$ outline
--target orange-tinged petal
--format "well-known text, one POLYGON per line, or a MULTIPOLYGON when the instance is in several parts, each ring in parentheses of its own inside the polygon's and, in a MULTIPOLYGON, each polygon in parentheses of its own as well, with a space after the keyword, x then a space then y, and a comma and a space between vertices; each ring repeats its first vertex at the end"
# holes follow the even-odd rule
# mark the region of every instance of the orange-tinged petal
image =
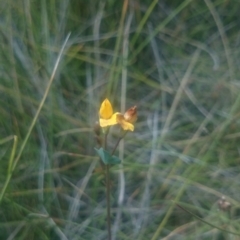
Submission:
POLYGON ((109 100, 107 98, 102 102, 99 112, 100 118, 101 120, 101 118, 106 120, 111 118, 113 114, 113 111, 112 106, 109 100))
POLYGON ((127 131, 127 130, 134 131, 134 125, 125 120, 124 116, 122 114, 118 114, 117 116, 117 120, 119 124, 120 124, 123 129, 127 131))
POLYGON ((124 117, 127 122, 132 123, 136 122, 137 118, 137 107, 135 106, 133 107, 132 107, 125 112, 124 117))
POLYGON ((115 113, 111 116, 112 117, 108 119, 100 118, 99 121, 100 126, 103 127, 111 126, 117 124, 118 124, 117 117, 119 114, 120 113, 115 113))

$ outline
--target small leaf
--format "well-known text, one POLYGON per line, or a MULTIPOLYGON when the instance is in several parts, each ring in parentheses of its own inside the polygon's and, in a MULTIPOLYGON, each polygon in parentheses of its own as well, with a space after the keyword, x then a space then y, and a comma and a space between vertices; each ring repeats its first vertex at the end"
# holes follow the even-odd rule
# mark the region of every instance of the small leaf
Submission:
POLYGON ((95 148, 94 148, 97 153, 102 160, 105 165, 111 164, 115 165, 113 164, 120 164, 121 162, 121 160, 116 156, 115 155, 111 156, 109 152, 108 152, 102 148, 99 149, 95 148))
POLYGON ((111 155, 111 159, 109 163, 110 164, 120 164, 121 162, 121 161, 117 156, 113 155, 112 157, 111 155))
POLYGON ((94 148, 97 153, 104 163, 105 165, 109 163, 109 158, 111 158, 110 154, 102 148, 99 149, 95 148, 94 148))

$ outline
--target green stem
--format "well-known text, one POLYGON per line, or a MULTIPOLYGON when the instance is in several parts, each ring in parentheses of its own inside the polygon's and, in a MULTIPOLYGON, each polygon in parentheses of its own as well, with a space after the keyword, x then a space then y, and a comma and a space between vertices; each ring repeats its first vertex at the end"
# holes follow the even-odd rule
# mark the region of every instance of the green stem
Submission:
MULTIPOLYGON (((105 173, 106 189, 106 194, 107 210, 107 224, 108 236, 108 240, 109 240, 113 239, 111 237, 111 208, 110 191, 110 180, 109 165, 106 165, 105 169, 105 173)), ((108 130, 105 134, 104 139, 104 149, 107 150, 107 142, 108 130)))
MULTIPOLYGON (((108 240, 111 240, 111 209, 110 204, 111 206, 110 191, 110 165, 107 164, 105 168, 106 172, 105 170, 106 192, 107 210, 107 222, 108 236, 108 240)), ((113 155, 117 148, 122 138, 124 138, 127 133, 125 130, 121 137, 120 136, 111 154, 112 155, 113 155)), ((104 139, 104 149, 107 150, 107 134, 106 132, 104 139)))
POLYGON ((111 240, 111 216, 110 199, 110 178, 109 169, 109 165, 106 165, 106 192, 107 208, 107 222, 108 236, 108 240, 111 240))
POLYGON ((112 156, 114 154, 117 148, 117 147, 122 139, 125 137, 128 131, 124 131, 123 135, 120 137, 119 138, 111 154, 112 156))
POLYGON ((1 191, 0 196, 0 204, 2 200, 8 185, 11 179, 13 171, 13 163, 16 151, 17 145, 17 136, 14 135, 13 138, 14 139, 13 146, 11 153, 11 155, 9 161, 7 176, 5 183, 1 191))

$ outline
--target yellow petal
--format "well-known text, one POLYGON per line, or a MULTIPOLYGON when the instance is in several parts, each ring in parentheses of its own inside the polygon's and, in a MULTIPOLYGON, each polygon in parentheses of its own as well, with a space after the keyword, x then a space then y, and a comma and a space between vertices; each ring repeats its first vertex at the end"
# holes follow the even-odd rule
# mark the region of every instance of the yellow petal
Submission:
POLYGON ((123 129, 127 131, 127 130, 134 131, 134 125, 126 121, 123 115, 122 114, 118 114, 117 116, 117 120, 119 124, 120 124, 123 129))
POLYGON ((119 116, 119 113, 115 113, 110 117, 112 118, 106 119, 100 118, 99 121, 100 126, 103 127, 111 126, 117 124, 118 124, 117 117, 118 114, 119 116))
POLYGON ((126 121, 122 121, 120 124, 123 129, 126 130, 134 131, 134 125, 126 121))
MULTIPOLYGON (((100 118, 101 120, 101 118, 106 120, 111 118, 113 114, 113 111, 112 106, 109 100, 107 98, 102 102, 99 112, 100 118)), ((101 123, 100 124, 101 126, 101 123)))

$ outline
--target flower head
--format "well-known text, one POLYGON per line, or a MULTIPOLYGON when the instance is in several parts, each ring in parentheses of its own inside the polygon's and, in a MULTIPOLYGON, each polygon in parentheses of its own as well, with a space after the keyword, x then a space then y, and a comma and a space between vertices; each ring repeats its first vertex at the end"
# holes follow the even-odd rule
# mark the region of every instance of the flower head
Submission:
POLYGON ((137 107, 135 106, 133 107, 132 107, 126 111, 124 115, 120 114, 117 115, 117 120, 118 122, 124 130, 127 130, 134 131, 134 127, 133 123, 135 123, 137 119, 137 107))
POLYGON ((113 109, 111 104, 109 100, 106 98, 102 103, 99 112, 99 123, 101 127, 105 127, 114 125, 119 124, 120 124, 123 129, 127 131, 127 130, 134 131, 134 127, 133 123, 137 120, 137 108, 136 106, 132 107, 125 112, 124 115, 118 112, 114 113, 113 114, 113 109))
POLYGON ((102 103, 99 112, 99 122, 101 127, 105 127, 117 124, 117 119, 116 117, 118 113, 114 113, 113 115, 113 109, 111 104, 109 100, 106 98, 102 103))

